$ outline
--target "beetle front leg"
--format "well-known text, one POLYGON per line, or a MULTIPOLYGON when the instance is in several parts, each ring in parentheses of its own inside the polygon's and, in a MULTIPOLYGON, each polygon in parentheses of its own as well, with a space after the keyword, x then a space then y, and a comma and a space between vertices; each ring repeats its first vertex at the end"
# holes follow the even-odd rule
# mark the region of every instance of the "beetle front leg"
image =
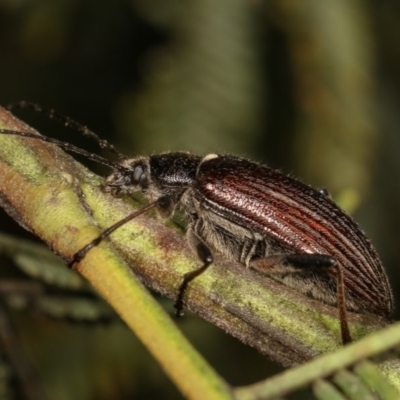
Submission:
POLYGON ((333 257, 323 254, 295 253, 291 254, 283 254, 271 255, 264 258, 258 259, 251 262, 251 266, 254 270, 266 273, 295 273, 304 270, 326 268, 335 268, 337 275, 337 282, 336 286, 337 294, 337 301, 341 330, 342 340, 343 344, 350 343, 352 340, 348 324, 345 295, 345 289, 343 277, 343 268, 333 257))
POLYGON ((174 305, 176 312, 177 317, 183 316, 184 296, 187 288, 190 282, 203 273, 213 262, 213 258, 212 254, 210 250, 207 246, 190 228, 187 233, 190 245, 203 263, 201 267, 185 274, 182 282, 179 288, 178 293, 177 299, 174 305))

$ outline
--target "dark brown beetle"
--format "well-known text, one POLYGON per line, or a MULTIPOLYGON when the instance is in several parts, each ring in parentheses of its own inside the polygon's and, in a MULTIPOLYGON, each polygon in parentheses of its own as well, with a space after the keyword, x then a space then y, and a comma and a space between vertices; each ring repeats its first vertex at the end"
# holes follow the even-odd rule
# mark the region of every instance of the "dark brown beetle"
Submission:
MULTIPOLYGON (((68 118, 63 123, 75 126, 83 133, 94 138, 100 145, 118 154, 122 161, 115 163, 69 144, 35 134, 0 130, 0 133, 32 137, 55 143, 67 150, 82 154, 93 160, 111 167, 115 171, 106 179, 106 190, 115 195, 143 192, 152 203, 128 216, 104 231, 101 235, 78 252, 71 261, 70 265, 80 261, 88 251, 123 224, 152 208, 156 208, 163 217, 171 217, 177 209, 182 211, 188 219, 187 234, 189 243, 203 263, 200 268, 185 275, 179 291, 175 306, 179 316, 183 308, 185 291, 190 281, 206 270, 213 262, 212 251, 218 252, 253 269, 268 275, 301 292, 325 303, 338 306, 342 332, 343 343, 351 342, 351 338, 347 322, 346 310, 371 313, 388 317, 393 311, 393 298, 387 277, 377 253, 359 226, 324 193, 268 167, 234 156, 210 154, 203 157, 184 152, 170 153, 129 159, 85 127, 68 118)), ((23 103, 23 106, 46 112, 53 118, 62 119, 59 115, 35 105, 23 103)))
POLYGON ((178 312, 182 309, 184 293, 188 283, 202 272, 213 262, 212 249, 227 257, 264 273, 303 293, 329 304, 339 306, 342 326, 343 342, 351 341, 344 309, 389 316, 393 308, 393 298, 388 280, 377 253, 359 226, 324 193, 270 168, 238 157, 212 154, 202 157, 188 153, 178 152, 126 160, 123 164, 125 170, 116 171, 106 180, 107 190, 114 194, 141 191, 155 204, 163 217, 170 217, 177 209, 184 212, 189 221, 187 231, 189 243, 204 264, 199 269, 186 274, 176 304, 178 312), (345 305, 340 304, 344 295, 337 282, 345 288, 345 305))

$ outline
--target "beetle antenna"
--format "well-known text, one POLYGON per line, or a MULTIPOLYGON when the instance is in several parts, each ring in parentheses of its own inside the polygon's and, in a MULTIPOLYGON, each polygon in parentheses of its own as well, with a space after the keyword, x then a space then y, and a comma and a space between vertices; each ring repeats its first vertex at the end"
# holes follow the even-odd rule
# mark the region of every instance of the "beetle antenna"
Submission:
POLYGON ((69 261, 68 266, 72 268, 75 264, 80 262, 92 248, 96 246, 106 238, 110 236, 113 232, 123 225, 142 214, 143 214, 150 210, 154 208, 158 205, 158 201, 155 201, 130 214, 109 227, 100 233, 101 234, 73 255, 72 259, 69 261))
POLYGON ((43 114, 49 118, 60 122, 66 127, 71 127, 85 136, 92 138, 98 145, 101 149, 105 149, 118 156, 119 160, 123 160, 127 159, 127 156, 118 151, 113 145, 106 140, 101 138, 95 133, 86 126, 76 121, 69 117, 63 115, 57 112, 53 109, 43 107, 36 103, 29 102, 25 101, 18 101, 20 102, 13 103, 7 106, 7 110, 20 109, 29 109, 39 113, 43 114))
POLYGON ((16 131, 8 129, 0 129, 0 134, 14 135, 24 137, 31 138, 46 142, 55 144, 59 147, 71 152, 84 156, 90 160, 107 166, 113 169, 124 170, 124 168, 118 163, 113 162, 107 159, 96 154, 91 153, 67 142, 64 142, 54 138, 51 138, 34 133, 28 132, 24 132, 16 131))

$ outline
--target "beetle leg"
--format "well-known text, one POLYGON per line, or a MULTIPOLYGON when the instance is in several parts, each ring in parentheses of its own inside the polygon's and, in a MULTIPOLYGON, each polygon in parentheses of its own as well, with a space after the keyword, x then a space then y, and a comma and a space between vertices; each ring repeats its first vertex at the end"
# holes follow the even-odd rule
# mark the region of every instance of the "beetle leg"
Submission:
POLYGON ((337 301, 341 330, 342 340, 343 344, 349 343, 352 341, 348 324, 345 295, 345 289, 343 277, 343 268, 334 258, 328 255, 320 254, 296 253, 292 254, 280 254, 268 256, 264 258, 258 259, 251 262, 251 267, 258 271, 266 273, 296 273, 305 270, 335 267, 337 274, 337 281, 336 285, 337 295, 337 301))
POLYGON ((189 228, 187 234, 190 246, 194 249, 199 258, 203 263, 201 267, 195 270, 191 271, 187 273, 183 276, 183 280, 179 288, 177 299, 173 307, 176 309, 176 316, 180 317, 183 315, 184 295, 189 283, 194 279, 203 273, 213 262, 213 258, 212 254, 210 250, 204 242, 189 228))
POLYGON ((257 241, 253 239, 246 239, 248 240, 244 240, 240 253, 239 262, 247 266, 250 264, 252 256, 253 258, 255 251, 255 250, 257 246, 257 241))
POLYGON ((251 261, 250 264, 252 268, 261 272, 294 273, 304 269, 315 269, 332 267, 336 264, 336 260, 331 256, 323 254, 294 253, 292 254, 275 254, 271 255, 251 261))

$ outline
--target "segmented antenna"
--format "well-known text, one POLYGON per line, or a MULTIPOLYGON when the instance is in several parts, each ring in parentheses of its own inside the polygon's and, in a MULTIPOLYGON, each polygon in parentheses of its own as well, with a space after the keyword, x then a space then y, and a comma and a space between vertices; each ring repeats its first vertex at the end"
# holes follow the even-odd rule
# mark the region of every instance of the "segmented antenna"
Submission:
MULTIPOLYGON (((63 115, 57 112, 53 109, 43 107, 38 104, 30 102, 24 101, 19 101, 11 104, 6 107, 8 110, 19 109, 30 109, 38 113, 43 114, 49 118, 60 122, 66 127, 70 127, 76 130, 85 136, 92 138, 98 145, 102 149, 104 149, 118 156, 119 160, 126 160, 128 157, 120 152, 110 143, 106 140, 101 138, 86 126, 76 121, 69 117, 63 115)), ((78 151, 70 149, 70 150, 78 153, 78 151)), ((60 144, 52 141, 61 147, 60 144)))
POLYGON ((0 134, 12 135, 17 136, 30 138, 35 139, 46 142, 55 144, 59 147, 67 151, 73 152, 81 155, 92 161, 105 165, 113 169, 122 170, 126 169, 119 163, 111 161, 105 158, 93 153, 91 153, 67 142, 64 142, 54 138, 51 138, 34 133, 30 132, 26 132, 16 131, 8 129, 0 129, 0 134))

